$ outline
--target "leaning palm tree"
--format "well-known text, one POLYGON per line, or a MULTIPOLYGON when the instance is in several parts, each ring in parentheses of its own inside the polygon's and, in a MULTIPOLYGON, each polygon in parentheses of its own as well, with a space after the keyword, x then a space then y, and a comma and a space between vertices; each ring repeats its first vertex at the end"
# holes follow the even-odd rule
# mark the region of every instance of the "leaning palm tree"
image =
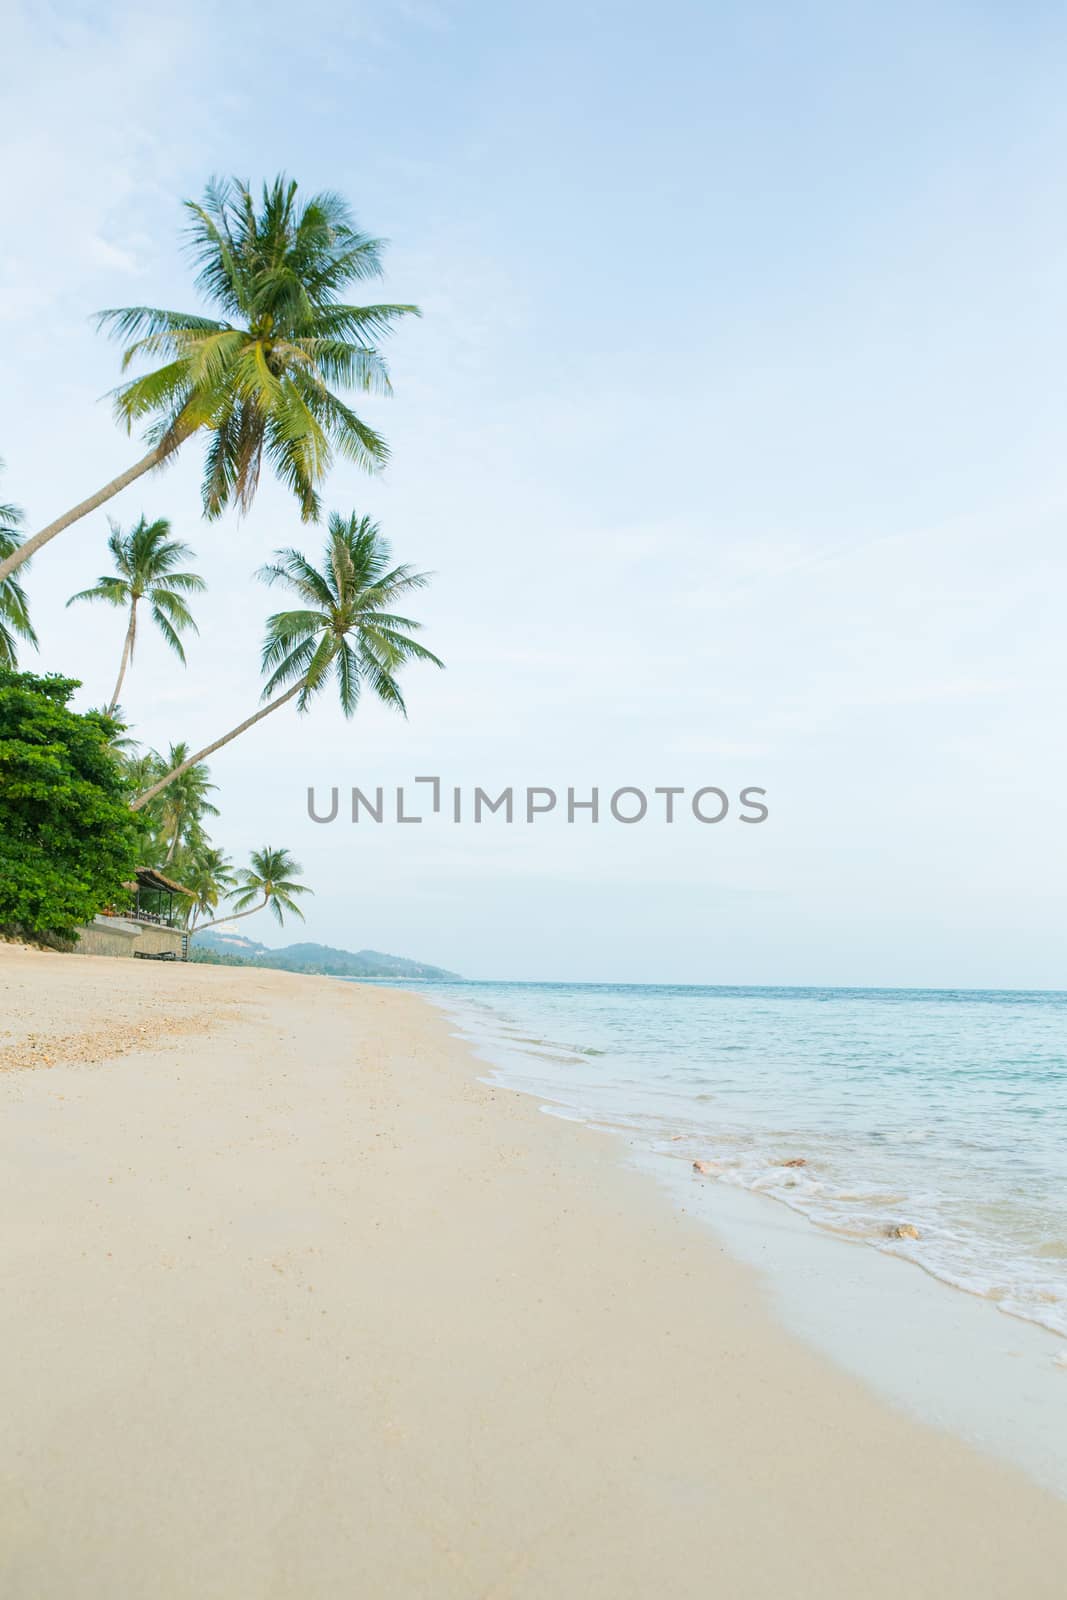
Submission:
POLYGON ((174 767, 136 797, 131 806, 139 810, 189 769, 295 698, 298 711, 305 712, 314 696, 334 678, 345 718, 354 715, 364 684, 380 701, 406 715, 406 707, 395 673, 407 662, 418 659, 442 667, 443 663, 412 636, 422 625, 390 609, 403 596, 425 586, 429 576, 406 565, 391 566, 391 549, 373 520, 355 516, 331 515, 321 570, 292 548, 275 552, 276 559, 258 574, 270 584, 284 584, 302 601, 302 608, 269 617, 261 664, 268 676, 263 698, 284 687, 284 692, 218 739, 174 767))
POLYGON ((36 550, 144 474, 166 463, 191 436, 203 430, 209 437, 201 490, 205 514, 214 519, 231 503, 246 511, 254 497, 264 459, 297 498, 304 521, 319 518, 318 489, 337 453, 372 471, 386 463, 387 444, 335 391, 335 387, 388 395, 388 371, 377 344, 401 317, 419 312, 412 304, 348 305, 340 297, 348 285, 381 277, 383 242, 360 231, 344 199, 328 191, 298 203, 296 183, 280 175, 255 198, 247 182, 211 180, 200 203, 187 201, 189 246, 198 270, 196 283, 216 316, 139 306, 101 312, 98 324, 125 343, 123 371, 141 360, 163 364, 121 385, 114 394, 116 417, 128 430, 147 422, 148 452, 131 467, 33 536, 0 565, 0 580, 36 550))
POLYGON ((107 712, 111 716, 117 707, 124 679, 133 658, 136 640, 138 606, 142 599, 150 606, 152 619, 172 650, 185 665, 186 659, 180 636, 185 631, 199 632, 183 596, 203 591, 207 586, 199 574, 175 570, 178 563, 194 555, 189 545, 171 538, 171 524, 162 517, 150 523, 143 516, 127 535, 112 521, 108 543, 116 573, 100 576, 95 585, 70 597, 67 607, 79 601, 102 602, 125 609, 129 616, 116 684, 107 712))
POLYGON ((254 914, 269 907, 279 925, 283 925, 286 912, 304 920, 303 913, 294 897, 314 892, 293 877, 304 869, 286 850, 266 847, 251 854, 249 868, 240 869, 237 875, 237 891, 233 898, 235 910, 200 926, 197 931, 254 914))
MULTIPOLYGON (((0 582, 0 666, 14 669, 17 665, 17 637, 37 648, 38 641, 30 620, 26 595, 20 583, 12 578, 2 578, 0 582)), ((12 504, 0 504, 0 562, 15 555, 22 547, 23 539, 21 531, 22 515, 20 508, 12 504)))

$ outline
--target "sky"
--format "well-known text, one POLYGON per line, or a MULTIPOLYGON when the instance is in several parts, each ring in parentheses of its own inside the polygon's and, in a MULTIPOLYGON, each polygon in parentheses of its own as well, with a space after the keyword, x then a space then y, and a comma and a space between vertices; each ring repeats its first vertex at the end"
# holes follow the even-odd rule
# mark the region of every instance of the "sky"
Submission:
MULTIPOLYGON (((119 352, 92 328, 98 308, 141 303, 200 309, 181 242, 182 206, 215 173, 340 190, 367 231, 390 239, 380 297, 422 307, 388 343, 394 398, 359 402, 393 449, 380 479, 335 466, 324 504, 378 517, 399 558, 435 574, 410 608, 447 670, 410 669, 407 721, 367 701, 350 723, 325 699, 301 717, 288 707, 214 758, 219 841, 238 862, 264 843, 293 851, 312 890, 305 927, 247 918, 237 928, 270 944, 302 938, 405 955, 479 979, 1067 988, 1064 717, 1067 482, 1067 13, 1053 5, 819 3, 490 5, 481 0, 309 0, 301 7, 191 2, 173 13, 123 4, 17 6, 4 22, 6 216, 0 232, 0 330, 6 375, 0 407, 0 498, 21 503, 32 531, 124 469, 139 449, 110 416, 119 352), (732 808, 716 825, 652 805, 641 824, 604 814, 619 787, 722 788, 732 808), (417 825, 348 821, 348 790, 405 787, 410 812, 430 809, 417 775, 440 775, 447 806, 417 825), (562 804, 534 822, 468 819, 474 789, 554 787, 562 804), (565 791, 596 787, 603 815, 566 821, 565 791), (742 823, 736 798, 746 786, 766 790, 767 821, 742 823), (309 820, 307 787, 324 807, 335 784, 343 797, 335 823, 309 820), (463 792, 465 821, 451 822, 452 788, 463 792)), ((125 491, 107 510, 121 523, 167 515, 208 582, 186 671, 146 629, 122 703, 142 744, 206 743, 256 709, 263 619, 278 603, 251 575, 281 545, 322 546, 281 490, 265 483, 248 518, 200 519, 198 443, 172 466, 125 491)), ((29 582, 44 668, 81 678, 80 705, 107 700, 123 642, 119 614, 64 602, 106 570, 107 515, 98 511, 41 552, 29 582)))

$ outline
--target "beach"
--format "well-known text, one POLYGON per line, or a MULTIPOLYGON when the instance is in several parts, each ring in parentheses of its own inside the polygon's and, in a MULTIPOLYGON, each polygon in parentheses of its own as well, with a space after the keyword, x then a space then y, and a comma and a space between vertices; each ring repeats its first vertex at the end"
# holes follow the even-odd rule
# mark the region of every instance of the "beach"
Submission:
POLYGON ((541 1114, 536 1100, 494 1084, 441 1014, 417 994, 269 971, 60 956, 0 944, 0 1247, 5 1291, 0 1309, 0 1593, 13 1600, 79 1600, 123 1594, 213 1600, 363 1595, 471 1597, 832 1596, 1059 1597, 1067 1564, 1067 1505, 1016 1470, 899 1411, 780 1326, 761 1280, 590 1128, 541 1114))

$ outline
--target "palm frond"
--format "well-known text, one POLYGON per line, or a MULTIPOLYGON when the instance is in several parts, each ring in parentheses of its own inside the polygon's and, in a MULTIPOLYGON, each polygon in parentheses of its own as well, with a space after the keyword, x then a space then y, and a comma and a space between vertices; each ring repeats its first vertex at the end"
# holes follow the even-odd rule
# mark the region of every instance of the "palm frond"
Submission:
POLYGON ((352 718, 358 706, 362 682, 362 676, 358 657, 348 642, 344 639, 337 653, 335 663, 338 682, 339 697, 342 711, 346 718, 352 718))
POLYGON ((152 617, 159 631, 171 649, 178 657, 183 665, 187 664, 184 650, 179 634, 161 610, 157 606, 152 606, 152 617))
POLYGON ((379 654, 385 659, 391 660, 392 664, 398 666, 414 660, 425 662, 443 670, 445 664, 435 654, 415 640, 397 630, 369 627, 364 630, 364 636, 368 641, 380 646, 379 654))
MULTIPOLYGON (((279 650, 276 657, 277 665, 263 688, 263 699, 269 699, 278 688, 287 687, 305 677, 315 657, 318 641, 313 637, 304 639, 288 651, 279 650)), ((269 664, 266 660, 268 652, 264 649, 264 666, 273 665, 273 659, 269 664)))
POLYGON ((93 587, 76 593, 70 597, 66 603, 68 607, 76 601, 101 601, 114 606, 126 606, 129 600, 129 588, 124 579, 102 576, 93 587))
POLYGON ((187 605, 181 596, 162 586, 153 586, 149 591, 149 599, 156 611, 161 612, 175 629, 182 632, 190 631, 197 635, 199 629, 187 605))
POLYGON ((198 593, 205 592, 207 588, 206 582, 200 575, 190 572, 178 572, 166 571, 165 576, 165 582, 168 589, 175 590, 185 593, 198 593))
MULTIPOLYGON (((14 669, 17 665, 17 650, 19 639, 38 649, 38 639, 30 619, 28 600, 21 582, 13 576, 0 582, 0 666, 14 669)), ((0 559, 6 559, 23 543, 21 532, 22 513, 16 505, 7 504, 0 506, 0 559)), ((23 563, 23 572, 29 563, 23 563)))
MULTIPOLYGON (((340 453, 369 473, 380 471, 388 462, 391 453, 386 441, 372 428, 361 420, 355 412, 330 391, 316 388, 305 397, 307 406, 317 417, 323 430, 340 453)), ((294 386, 301 380, 294 378, 294 386)))
POLYGON ((288 585, 305 600, 327 609, 336 603, 337 598, 329 582, 300 551, 291 547, 275 552, 275 560, 259 569, 257 576, 270 586, 280 583, 288 585))
POLYGON ((298 712, 305 712, 312 697, 324 686, 339 649, 339 642, 333 634, 323 634, 315 644, 303 676, 303 685, 296 701, 298 712))

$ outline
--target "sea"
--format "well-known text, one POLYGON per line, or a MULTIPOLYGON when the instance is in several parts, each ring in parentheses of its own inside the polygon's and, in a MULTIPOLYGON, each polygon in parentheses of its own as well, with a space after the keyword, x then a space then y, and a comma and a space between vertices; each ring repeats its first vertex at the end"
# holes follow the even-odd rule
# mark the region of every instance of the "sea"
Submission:
POLYGON ((549 1110, 628 1135, 631 1146, 693 1172, 693 1162, 706 1163, 700 1182, 766 1195, 819 1229, 896 1258, 1067 1340, 1067 993, 1043 992, 466 982, 424 986, 511 1087, 536 1095, 549 1110))

